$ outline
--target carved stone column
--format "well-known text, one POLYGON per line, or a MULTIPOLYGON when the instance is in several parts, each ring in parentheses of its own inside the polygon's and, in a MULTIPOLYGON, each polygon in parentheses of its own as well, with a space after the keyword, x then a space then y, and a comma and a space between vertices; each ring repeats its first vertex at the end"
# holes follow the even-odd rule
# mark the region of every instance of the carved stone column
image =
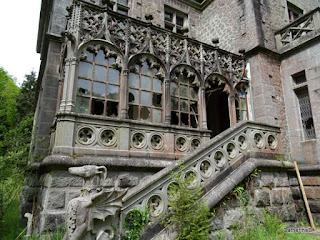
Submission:
POLYGON ((171 122, 171 103, 170 86, 170 79, 165 79, 165 110, 165 124, 170 124, 171 122))
POLYGON ((207 129, 207 116, 205 93, 205 89, 204 87, 200 87, 199 93, 200 105, 199 103, 200 107, 200 113, 201 123, 200 127, 204 129, 207 129))
POLYGON ((123 69, 122 74, 121 84, 120 89, 120 119, 126 119, 128 115, 128 80, 129 70, 127 69, 123 69))
POLYGON ((65 68, 65 75, 63 87, 63 91, 62 98, 60 106, 60 112, 70 112, 74 111, 75 105, 75 83, 76 79, 75 79, 78 63, 77 58, 71 57, 65 60, 66 63, 65 68))
POLYGON ((236 125, 237 121, 236 117, 236 113, 235 98, 234 94, 230 94, 228 99, 229 103, 229 111, 230 121, 230 125, 231 127, 235 125, 236 125))

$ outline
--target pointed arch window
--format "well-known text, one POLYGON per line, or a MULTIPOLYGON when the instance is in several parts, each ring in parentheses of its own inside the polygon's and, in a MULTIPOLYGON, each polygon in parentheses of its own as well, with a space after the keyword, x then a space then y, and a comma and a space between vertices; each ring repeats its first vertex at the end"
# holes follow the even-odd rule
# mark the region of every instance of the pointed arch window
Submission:
POLYGON ((86 51, 84 53, 85 58, 79 62, 77 85, 76 112, 81 113, 114 117, 118 117, 120 81, 120 71, 116 63, 116 56, 107 56, 105 52, 101 49, 96 54, 92 52, 86 51))
POLYGON ((171 124, 181 126, 187 127, 198 128, 198 121, 199 117, 198 108, 198 93, 199 87, 198 89, 197 82, 198 82, 197 77, 193 74, 188 74, 186 70, 181 72, 177 73, 171 82, 170 88, 171 96, 171 124))
POLYGON ((129 109, 128 114, 130 119, 158 123, 163 123, 163 81, 161 75, 161 68, 156 67, 152 66, 154 64, 143 61, 141 65, 137 64, 131 68, 129 75, 129 109))

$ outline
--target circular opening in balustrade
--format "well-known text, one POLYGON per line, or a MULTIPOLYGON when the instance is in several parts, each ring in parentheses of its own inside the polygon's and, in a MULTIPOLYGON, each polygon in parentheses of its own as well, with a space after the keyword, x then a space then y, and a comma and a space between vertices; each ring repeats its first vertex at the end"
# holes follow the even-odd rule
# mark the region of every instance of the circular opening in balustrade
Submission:
POLYGON ((194 138, 193 140, 192 138, 191 145, 191 149, 192 151, 198 148, 199 147, 201 142, 200 139, 196 138, 194 138))
POLYGON ((103 145, 108 146, 113 146, 116 142, 117 138, 116 140, 116 135, 115 131, 114 131, 110 129, 105 129, 107 130, 103 130, 100 135, 100 140, 103 145))
POLYGON ((146 139, 144 134, 140 132, 137 132, 133 134, 131 138, 131 142, 133 147, 138 148, 142 148, 144 147, 146 143, 146 139))
POLYGON ((217 150, 214 154, 211 155, 213 159, 212 159, 217 167, 220 168, 222 168, 226 163, 226 159, 225 155, 221 150, 217 150))
POLYGON ((248 146, 247 139, 244 135, 240 135, 238 138, 238 143, 241 150, 245 150, 247 147, 248 146))
POLYGON ((150 142, 151 148, 155 149, 156 150, 160 150, 163 146, 164 144, 162 136, 159 134, 152 134, 152 136, 150 138, 150 142))
POLYGON ((197 175, 196 171, 192 170, 187 170, 184 176, 184 181, 186 181, 186 185, 187 183, 189 189, 193 189, 197 187, 198 186, 198 182, 197 175))
POLYGON ((253 139, 256 147, 259 148, 263 148, 264 144, 264 142, 263 135, 261 133, 257 132, 255 134, 254 132, 254 137, 253 139))
POLYGON ((164 212, 165 208, 165 204, 161 196, 159 195, 153 195, 148 199, 147 204, 148 206, 150 211, 150 215, 153 217, 157 217, 161 216, 164 212))
POLYGON ((86 145, 90 144, 94 141, 94 137, 95 138, 93 129, 92 129, 88 127, 83 127, 78 130, 78 135, 77 133, 78 139, 78 140, 81 144, 85 144, 86 145))
POLYGON ((276 136, 275 136, 272 134, 270 134, 267 139, 268 141, 269 148, 272 150, 275 150, 276 149, 278 145, 278 140, 277 142, 276 136))
POLYGON ((178 194, 178 188, 179 186, 177 182, 170 182, 167 186, 166 192, 168 200, 170 201, 176 199, 178 194))
POLYGON ((237 150, 235 144, 233 143, 228 143, 226 147, 226 151, 227 151, 229 157, 231 158, 235 158, 237 154, 237 150))
POLYGON ((182 152, 187 150, 187 139, 184 137, 178 137, 176 140, 176 148, 177 150, 182 152))
POLYGON ((214 172, 214 169, 210 161, 208 160, 204 160, 200 163, 199 170, 200 168, 200 173, 203 178, 207 178, 211 177, 213 172, 214 172))

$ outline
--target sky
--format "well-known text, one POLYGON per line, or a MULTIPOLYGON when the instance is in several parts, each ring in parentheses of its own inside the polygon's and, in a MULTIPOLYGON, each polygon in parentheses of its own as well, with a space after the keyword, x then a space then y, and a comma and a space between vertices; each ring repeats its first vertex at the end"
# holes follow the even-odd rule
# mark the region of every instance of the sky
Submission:
POLYGON ((36 45, 40 12, 41 0, 21 0, 15 1, 11 0, 7 1, 0 0, 0 67, 4 68, 8 73, 16 79, 18 86, 24 81, 24 75, 29 73, 33 70, 38 74, 40 63, 40 54, 36 54, 36 45))

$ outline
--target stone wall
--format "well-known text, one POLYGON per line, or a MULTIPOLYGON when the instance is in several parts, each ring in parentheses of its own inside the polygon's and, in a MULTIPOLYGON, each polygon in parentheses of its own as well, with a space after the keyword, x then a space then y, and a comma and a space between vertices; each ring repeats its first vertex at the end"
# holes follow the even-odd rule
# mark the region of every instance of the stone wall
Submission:
MULTIPOLYGON (((298 226, 300 220, 308 221, 306 212, 295 172, 279 172, 278 170, 268 171, 263 170, 258 177, 250 186, 246 191, 248 198, 247 212, 239 199, 234 198, 228 201, 226 205, 221 205, 216 210, 216 215, 213 220, 211 240, 222 239, 217 236, 223 237, 223 239, 234 239, 230 229, 236 226, 246 217, 246 214, 253 215, 259 220, 263 222, 263 209, 267 210, 269 213, 278 215, 281 220, 287 223, 288 226, 298 226)), ((320 223, 320 176, 313 176, 309 173, 302 177, 305 188, 315 223, 320 223)))
POLYGON ((309 45, 308 48, 302 49, 284 58, 281 63, 281 69, 282 85, 284 94, 288 123, 288 132, 290 136, 290 141, 291 157, 295 160, 300 161, 304 161, 308 163, 314 163, 318 162, 320 158, 319 154, 320 144, 320 111, 319 107, 320 103, 320 80, 320 43, 309 45), (306 141, 303 135, 303 130, 298 100, 294 90, 294 84, 291 76, 302 71, 306 71, 305 72, 312 111, 315 130, 316 135, 316 139, 306 141))
POLYGON ((289 151, 288 147, 289 143, 287 125, 287 119, 286 110, 284 104, 284 99, 281 80, 280 71, 280 62, 275 55, 264 53, 258 53, 258 54, 251 56, 248 60, 250 64, 251 82, 252 88, 254 116, 254 121, 261 122, 278 125, 282 127, 282 133, 281 137, 283 144, 284 151, 287 152, 289 151))

